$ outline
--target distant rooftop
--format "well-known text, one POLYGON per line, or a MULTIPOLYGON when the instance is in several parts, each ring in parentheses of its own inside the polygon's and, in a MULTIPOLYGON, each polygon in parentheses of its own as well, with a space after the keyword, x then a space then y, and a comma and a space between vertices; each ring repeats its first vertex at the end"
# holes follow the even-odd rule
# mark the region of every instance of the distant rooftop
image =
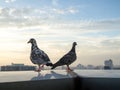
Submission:
POLYGON ((27 65, 21 64, 19 64, 11 63, 11 65, 1 66, 0 70, 1 68, 1 71, 22 71, 35 70, 36 68, 36 66, 27 65))

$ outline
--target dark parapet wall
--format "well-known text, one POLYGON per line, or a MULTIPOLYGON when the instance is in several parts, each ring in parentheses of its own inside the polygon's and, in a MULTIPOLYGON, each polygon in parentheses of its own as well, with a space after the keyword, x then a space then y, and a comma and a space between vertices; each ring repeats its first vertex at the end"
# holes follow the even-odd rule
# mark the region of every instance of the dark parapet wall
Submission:
POLYGON ((81 87, 80 90, 120 90, 120 78, 81 78, 82 82, 80 82, 81 86, 80 84, 81 87))
POLYGON ((1 83, 0 86, 0 90, 74 90, 74 86, 73 79, 56 79, 52 80, 45 80, 33 81, 29 81, 15 82, 9 83, 11 82, 7 83, 1 83))

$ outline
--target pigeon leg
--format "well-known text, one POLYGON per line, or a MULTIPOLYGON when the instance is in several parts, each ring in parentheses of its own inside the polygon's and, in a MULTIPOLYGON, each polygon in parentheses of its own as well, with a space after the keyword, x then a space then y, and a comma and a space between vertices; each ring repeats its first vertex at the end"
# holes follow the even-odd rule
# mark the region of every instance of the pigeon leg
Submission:
POLYGON ((38 69, 34 71, 39 72, 40 72, 44 66, 46 64, 41 64, 43 65, 38 65, 38 69))
POLYGON ((42 67, 43 68, 45 64, 42 64, 41 68, 42 67))
POLYGON ((39 66, 38 64, 38 69, 34 71, 39 72, 41 71, 41 69, 40 64, 39 66))
POLYGON ((67 71, 73 71, 72 68, 71 70, 68 64, 67 66, 67 71))
POLYGON ((43 69, 44 65, 43 63, 40 67, 40 64, 38 70, 41 71, 43 69))
POLYGON ((41 71, 43 69, 45 64, 42 64, 41 67, 41 71))
POLYGON ((38 70, 41 71, 41 69, 42 69, 40 65, 39 66, 38 70))
POLYGON ((36 70, 34 71, 36 72, 40 72, 42 70, 38 69, 36 70))

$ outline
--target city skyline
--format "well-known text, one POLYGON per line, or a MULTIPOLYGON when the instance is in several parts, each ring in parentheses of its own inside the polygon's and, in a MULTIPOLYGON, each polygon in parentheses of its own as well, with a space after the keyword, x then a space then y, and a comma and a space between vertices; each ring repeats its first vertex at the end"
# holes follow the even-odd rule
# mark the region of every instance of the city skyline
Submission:
POLYGON ((92 64, 93 65, 102 65, 104 64, 104 60, 112 59, 115 65, 120 65, 120 29, 120 11, 119 13, 120 5, 120 1, 118 0, 62 0, 0 0, 0 56, 0 65, 6 65, 12 63, 12 62, 17 63, 32 64, 29 58, 31 45, 27 44, 27 41, 31 38, 35 38, 40 49, 41 49, 47 53, 53 63, 57 61, 65 54, 71 49, 72 45, 73 42, 76 41, 78 45, 77 44, 76 50, 78 59, 71 65, 78 65, 78 63, 80 63, 84 65, 92 64))

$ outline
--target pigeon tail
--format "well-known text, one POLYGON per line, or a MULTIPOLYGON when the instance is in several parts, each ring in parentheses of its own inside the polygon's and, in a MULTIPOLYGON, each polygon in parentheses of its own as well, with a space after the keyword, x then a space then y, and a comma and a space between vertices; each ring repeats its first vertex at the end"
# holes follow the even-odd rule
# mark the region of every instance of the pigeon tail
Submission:
POLYGON ((51 63, 47 63, 46 66, 53 66, 53 64, 51 63))
POLYGON ((54 64, 51 69, 53 69, 57 67, 56 64, 54 64))

